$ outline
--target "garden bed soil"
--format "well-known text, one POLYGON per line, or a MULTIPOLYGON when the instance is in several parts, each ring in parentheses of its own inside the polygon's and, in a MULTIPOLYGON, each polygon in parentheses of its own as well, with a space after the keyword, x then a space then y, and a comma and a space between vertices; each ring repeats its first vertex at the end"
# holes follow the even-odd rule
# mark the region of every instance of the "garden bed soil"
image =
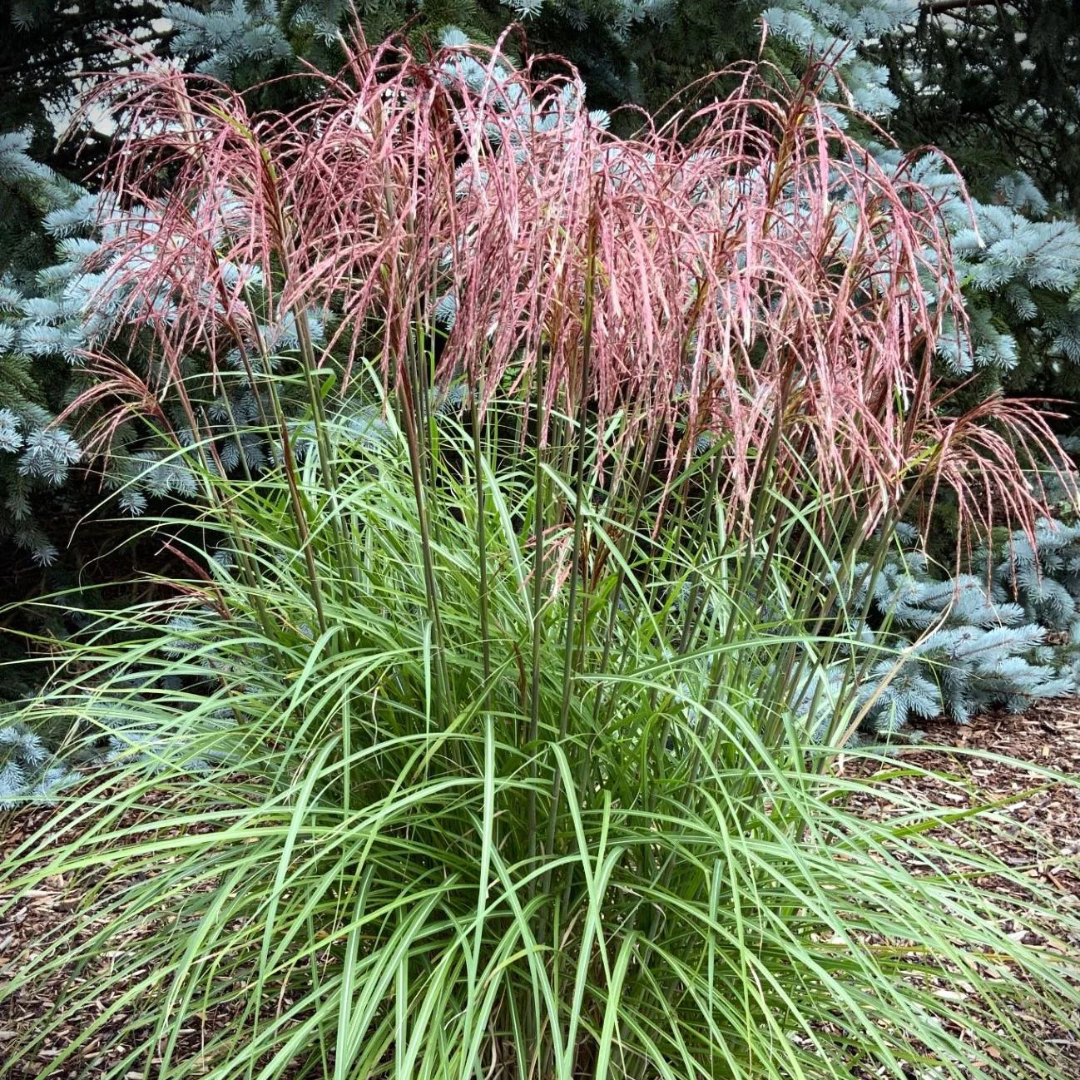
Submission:
POLYGON ((896 761, 887 763, 855 758, 839 767, 858 774, 884 773, 910 765, 948 778, 943 780, 917 771, 884 782, 882 799, 859 793, 849 803, 865 820, 882 816, 890 811, 886 793, 890 790, 953 810, 1000 802, 1004 827, 988 830, 977 820, 964 823, 963 842, 978 842, 980 849, 1012 867, 1023 867, 1059 888, 1064 902, 1080 904, 1080 788, 1048 781, 1032 771, 994 759, 1000 757, 1031 763, 1047 771, 1080 777, 1080 699, 1066 699, 1041 703, 1022 717, 1001 712, 980 715, 964 726, 943 719, 922 724, 925 745, 905 746, 898 751, 896 761))
MULTIPOLYGON (((993 759, 995 755, 1030 762, 1053 771, 1080 776, 1080 700, 1043 702, 1023 717, 994 713, 978 717, 965 726, 939 720, 924 725, 927 746, 901 747, 895 760, 885 763, 854 757, 840 761, 839 768, 853 774, 905 772, 906 764, 949 775, 949 782, 915 772, 881 779, 883 787, 952 809, 1004 800, 1004 825, 990 830, 977 821, 965 823, 963 837, 1008 864, 1053 885, 1060 893, 1062 905, 1080 905, 1080 789, 1036 780, 1028 770, 993 759)), ((0 925, 0 980, 6 970, 24 969, 47 939, 82 905, 82 893, 91 883, 46 878, 0 925)), ((35 1060, 11 1061, 4 1048, 16 1035, 40 1026, 62 993, 59 977, 45 982, 0 1010, 0 1075, 5 1080, 29 1080, 40 1075, 43 1064, 61 1054, 78 1020, 39 1046, 35 1060)), ((1080 1080, 1080 1015, 1072 1030, 1051 1029, 1032 1014, 1031 1033, 1044 1044, 1061 1080, 1080 1080)), ((234 1020, 225 1010, 201 1016, 182 1030, 175 1058, 198 1061, 209 1035, 234 1020)), ((0 817, 0 860, 47 820, 52 810, 43 808, 0 817)), ((67 1080, 81 1080, 98 1075, 107 1062, 93 1042, 82 1055, 66 1064, 60 1076, 67 1080)), ((859 794, 851 802, 861 816, 871 819, 891 813, 889 799, 859 794)), ((1018 904, 1018 919, 1007 931, 1033 947, 1041 945, 1037 931, 1024 925, 1018 904)), ((1006 883, 997 881, 989 886, 1009 890, 1006 883)), ((153 813, 153 798, 141 812, 153 813)), ((96 1008, 105 1009, 110 1002, 99 999, 96 1008)), ((1080 958, 1080 941, 1073 944, 1080 958)))
MULTIPOLYGON (((851 774, 881 776, 881 797, 859 792, 847 804, 866 820, 882 819, 896 812, 888 794, 956 811, 993 803, 993 823, 979 817, 963 820, 948 839, 1000 861, 1025 878, 1036 879, 1059 894, 1058 910, 1080 909, 1080 787, 1052 781, 1038 770, 1080 777, 1080 699, 1043 702, 1021 717, 998 711, 979 716, 964 726, 943 719, 922 724, 925 745, 904 746, 890 761, 854 757, 838 766, 851 774), (1034 770, 996 758, 1033 763, 1034 770)), ((1019 1006, 1020 1020, 1030 1035, 1029 1045, 1045 1063, 1047 1070, 1031 1080, 1080 1080, 1080 1007, 1068 1028, 1050 1022, 1039 1012, 1034 989, 1030 1007, 1019 1006)), ((1073 973, 1080 969, 1080 938, 1058 937, 1048 940, 1028 915, 1022 886, 996 875, 980 878, 979 885, 994 892, 1016 915, 1000 927, 1015 941, 1030 948, 1067 952, 1073 973)), ((971 1045, 973 1061, 980 1057, 980 1047, 971 1045)), ((1044 926, 1040 928, 1052 936, 1057 928, 1044 926)))

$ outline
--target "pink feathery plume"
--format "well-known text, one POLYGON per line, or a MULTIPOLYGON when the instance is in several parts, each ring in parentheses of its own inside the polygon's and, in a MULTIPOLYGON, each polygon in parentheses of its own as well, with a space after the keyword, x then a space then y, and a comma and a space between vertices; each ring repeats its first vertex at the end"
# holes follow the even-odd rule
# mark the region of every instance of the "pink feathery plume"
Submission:
MULTIPOLYGON (((344 393, 360 358, 376 360, 389 390, 405 375, 405 357, 440 305, 452 301, 454 318, 440 355, 439 377, 468 376, 487 408, 496 395, 542 384, 541 439, 552 414, 576 415, 583 393, 599 428, 618 415, 624 440, 663 444, 673 474, 701 434, 720 437, 725 491, 736 524, 751 505, 772 447, 774 473, 860 507, 868 532, 918 479, 933 502, 943 485, 956 493, 963 519, 986 527, 987 496, 1013 524, 1031 530, 1043 500, 1023 482, 1031 459, 1058 449, 1047 423, 1031 406, 994 397, 959 418, 942 411, 948 392, 932 362, 946 316, 965 334, 962 303, 938 196, 901 169, 889 172, 846 134, 814 92, 824 72, 813 72, 797 86, 775 89, 752 64, 736 71, 734 91, 693 114, 674 126, 620 139, 586 111, 578 75, 539 76, 531 63, 513 71, 496 50, 445 49, 421 61, 399 40, 371 50, 358 38, 339 77, 326 79, 317 102, 290 115, 251 116, 242 97, 220 85, 157 64, 125 79, 123 106, 131 134, 107 169, 111 207, 103 298, 118 309, 117 325, 151 331, 178 365, 193 351, 218 364, 228 351, 270 351, 266 328, 321 311, 334 329, 302 361, 341 368, 344 393), (592 359, 583 385, 582 353, 588 320, 592 359)), ((159 395, 179 380, 175 370, 153 388, 159 395)))

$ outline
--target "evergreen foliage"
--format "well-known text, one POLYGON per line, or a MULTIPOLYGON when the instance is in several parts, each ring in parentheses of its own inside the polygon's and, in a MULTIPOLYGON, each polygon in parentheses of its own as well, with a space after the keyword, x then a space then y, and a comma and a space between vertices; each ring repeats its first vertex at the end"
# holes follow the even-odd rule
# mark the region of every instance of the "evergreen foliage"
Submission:
MULTIPOLYGON (((876 115, 905 148, 935 144, 953 157, 974 200, 962 199, 954 168, 935 155, 924 156, 913 164, 896 150, 880 156, 896 168, 911 169, 937 191, 953 190, 955 197, 947 212, 970 325, 970 342, 944 333, 939 341, 946 367, 959 379, 977 378, 959 399, 970 405, 1000 389, 1073 399, 1080 395, 1080 227, 1061 211, 1071 198, 1069 185, 1080 173, 1067 164, 1076 155, 1075 117, 1080 109, 1073 69, 1080 61, 1078 8, 1071 4, 912 3, 857 0, 842 4, 805 0, 763 12, 772 32, 787 37, 808 53, 852 57, 841 69, 847 96, 864 111, 876 115), (971 119, 967 110, 993 118, 989 128, 971 119)), ((876 152, 876 134, 865 131, 867 145, 876 152)))
MULTIPOLYGON (((618 104, 640 99, 641 93, 627 46, 632 27, 645 21, 650 5, 619 0, 581 0, 577 3, 553 4, 544 0, 521 0, 505 5, 490 0, 447 0, 419 5, 409 0, 378 0, 354 5, 344 0, 258 0, 248 5, 239 0, 210 0, 204 4, 168 3, 164 11, 178 32, 170 47, 175 55, 184 57, 194 69, 243 90, 274 75, 296 71, 306 64, 335 73, 344 61, 343 44, 350 31, 352 11, 359 12, 368 41, 377 42, 404 29, 417 47, 440 42, 445 31, 457 28, 475 42, 493 44, 511 22, 520 20, 526 26, 529 52, 570 56, 589 81, 598 104, 618 104)), ((269 91, 269 96, 298 93, 297 84, 269 91)), ((506 44, 511 53, 518 46, 514 36, 506 44)))
MULTIPOLYGON (((991 579, 966 573, 947 580, 933 575, 925 555, 910 550, 884 564, 875 576, 867 563, 856 568, 855 578, 862 586, 848 599, 848 611, 869 610, 862 632, 863 639, 884 653, 859 692, 866 713, 863 730, 875 736, 894 736, 914 721, 945 715, 961 723, 991 706, 1017 713, 1025 711, 1034 701, 1075 694, 1079 687, 1075 645, 1080 641, 1080 527, 1043 518, 1031 538, 1019 531, 1012 535, 1008 552, 996 562, 991 579), (1072 647, 1048 644, 1049 635, 1068 631, 1072 647)), ((910 541, 914 535, 901 528, 898 533, 910 541)))
POLYGON ((958 373, 974 369, 992 373, 1010 389, 1036 391, 1057 397, 1076 397, 1080 390, 1080 229, 1073 221, 1049 216, 1047 204, 1026 175, 1017 173, 1000 178, 993 203, 973 203, 974 220, 958 207, 955 214, 954 250, 967 285, 965 293, 972 330, 973 357, 960 360, 958 373))
MULTIPOLYGON (((121 299, 102 305, 96 293, 109 274, 108 244, 123 230, 143 223, 110 216, 93 194, 69 182, 27 155, 27 134, 0 135, 0 195, 23 227, 24 244, 8 247, 0 285, 0 540, 11 540, 40 566, 52 566, 59 557, 59 540, 45 523, 63 502, 71 469, 86 456, 64 421, 70 412, 86 426, 101 411, 96 406, 119 388, 82 371, 85 348, 94 336, 108 331, 117 317, 121 299)), ((175 402, 159 414, 149 390, 138 408, 114 429, 112 449, 103 478, 106 489, 116 492, 121 513, 138 517, 153 497, 191 498, 196 486, 184 459, 194 454, 208 455, 223 471, 257 473, 276 453, 277 440, 259 422, 269 406, 253 395, 236 352, 229 357, 233 368, 214 384, 204 357, 196 353, 186 359, 183 372, 189 403, 207 419, 198 438, 192 430, 192 417, 175 402), (178 443, 190 448, 186 455, 163 455, 159 435, 164 424, 178 443), (250 433, 239 439, 218 437, 228 424, 246 425, 250 433)), ((277 364, 288 364, 298 346, 295 323, 288 318, 272 332, 263 327, 277 364)), ((131 339, 127 386, 147 375, 150 358, 137 340, 131 339)), ((144 256, 150 260, 160 248, 160 238, 147 237, 144 256)), ((318 341, 321 322, 313 313, 309 319, 318 341)), ((253 274, 252 295, 260 290, 253 274)))
POLYGON ((1053 631, 1067 633, 1072 644, 1080 644, 1080 526, 1044 519, 1038 523, 1033 542, 1021 532, 1013 535, 1008 556, 1000 560, 995 571, 996 589, 1021 606, 1025 618, 1053 631))
MULTIPOLYGON (((446 0, 418 5, 406 0, 377 0, 356 5, 368 40, 374 42, 405 29, 415 45, 441 41, 447 30, 460 30, 469 40, 491 45, 512 22, 522 24, 528 56, 565 55, 581 71, 592 105, 609 110, 626 104, 657 110, 691 83, 733 63, 759 56, 762 13, 774 32, 762 55, 786 74, 801 74, 808 54, 837 61, 857 109, 876 116, 888 112, 897 102, 885 85, 888 70, 864 58, 853 46, 900 25, 913 8, 909 0, 842 0, 830 4, 784 0, 769 7, 755 0, 514 0, 446 0)), ((248 5, 236 0, 207 0, 203 4, 167 3, 165 12, 179 32, 170 47, 197 69, 242 89, 271 75, 299 69, 299 60, 332 72, 342 65, 341 37, 353 6, 341 0, 262 0, 248 5)), ((510 55, 522 59, 520 38, 512 33, 505 46, 510 55)), ((636 113, 624 123, 636 127, 641 118, 636 113)))
POLYGON ((963 287, 968 334, 944 333, 938 341, 939 352, 948 371, 958 380, 976 379, 961 398, 970 404, 1001 388, 1072 399, 1080 392, 1080 228, 1075 222, 1055 215, 1028 176, 1017 172, 999 178, 991 201, 972 199, 964 195, 961 179, 949 163, 936 153, 920 155, 914 162, 897 148, 883 149, 873 141, 868 146, 886 168, 912 172, 944 198, 943 208, 951 235, 955 265, 963 287))
POLYGON ((100 79, 122 69, 128 61, 112 44, 118 38, 137 41, 147 49, 160 43, 167 34, 167 25, 161 21, 161 0, 82 0, 68 5, 51 0, 11 0, 0 8, 0 132, 15 129, 28 131, 32 156, 75 180, 85 176, 89 164, 99 162, 111 143, 108 133, 86 124, 83 132, 91 145, 83 147, 77 160, 75 143, 57 145, 57 132, 63 129, 77 104, 79 94, 93 87, 100 79))
POLYGON ((1068 0, 1026 0, 1005 4, 976 0, 913 4, 900 22, 864 46, 864 53, 887 65, 896 106, 887 118, 890 131, 904 146, 936 145, 955 161, 974 197, 974 226, 959 206, 954 217, 955 249, 960 257, 973 333, 974 357, 957 358, 961 371, 981 370, 980 388, 984 394, 997 386, 1075 400, 1080 394, 1080 232, 1073 216, 1080 207, 1080 153, 1076 127, 1080 116, 1080 7, 1068 0))
POLYGON ((0 715, 0 811, 9 810, 26 802, 39 803, 53 802, 60 791, 74 780, 76 774, 65 765, 55 760, 42 739, 19 722, 6 723, 0 715))
POLYGON ((961 723, 990 707, 1001 706, 1013 712, 1023 712, 1036 699, 1064 696, 1075 691, 1075 680, 1055 662, 1054 651, 1045 647, 1046 628, 1025 620, 1025 609, 1004 599, 1004 590, 988 592, 986 580, 968 574, 946 581, 932 579, 917 558, 911 556, 883 568, 875 593, 874 606, 879 615, 888 619, 889 632, 877 638, 877 644, 898 649, 904 660, 894 677, 890 677, 896 659, 884 660, 861 690, 868 707, 867 724, 877 735, 896 734, 914 718, 931 718, 944 714, 961 723))
POLYGON ((1019 170, 1027 173, 1050 200, 1074 212, 1080 209, 1080 142, 1076 139, 1080 113, 1080 7, 1071 0, 1012 0, 1008 4, 983 0, 942 0, 920 3, 900 27, 883 36, 875 51, 890 70, 889 84, 899 100, 892 119, 894 133, 907 145, 934 144, 942 147, 958 162, 976 194, 989 196, 1001 178, 1019 170))
POLYGON ((40 512, 41 496, 54 497, 83 453, 69 431, 55 423, 67 385, 67 367, 74 354, 66 345, 65 327, 78 325, 79 317, 64 300, 63 285, 79 257, 79 233, 90 225, 93 197, 26 154, 31 139, 27 133, 0 134, 0 230, 13 238, 0 246, 0 542, 10 542, 30 553, 37 564, 50 565, 59 553, 40 512), (48 269, 38 269, 53 258, 56 247, 68 261, 48 269))
MULTIPOLYGON (((67 177, 81 177, 103 157, 111 142, 107 132, 84 123, 78 140, 58 144, 57 137, 76 107, 79 94, 91 89, 100 78, 122 69, 129 61, 111 42, 121 37, 150 47, 168 35, 158 0, 80 0, 79 4, 59 5, 48 0, 14 0, 0 11, 0 543, 12 543, 40 566, 50 566, 58 559, 58 525, 46 523, 73 509, 65 481, 83 453, 68 429, 55 423, 69 393, 71 352, 64 349, 80 316, 65 303, 62 288, 93 218, 93 196, 67 177)), ((9 589, 19 590, 10 581, 0 582, 0 600, 9 589)), ((15 558, 3 568, 15 575, 15 558)))

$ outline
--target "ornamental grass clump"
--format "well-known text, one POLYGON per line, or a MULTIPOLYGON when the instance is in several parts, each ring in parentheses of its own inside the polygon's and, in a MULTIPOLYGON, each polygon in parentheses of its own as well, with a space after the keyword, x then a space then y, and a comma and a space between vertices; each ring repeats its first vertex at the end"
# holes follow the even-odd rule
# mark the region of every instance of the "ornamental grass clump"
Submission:
POLYGON ((1017 901, 978 884, 996 874, 1045 934, 1078 930, 1047 884, 957 841, 952 818, 897 796, 885 822, 862 822, 844 803, 874 784, 832 774, 830 753, 864 718, 859 674, 883 657, 846 635, 841 600, 864 538, 947 485, 974 522, 988 489, 1019 527, 1030 527, 1040 501, 1016 478, 1053 436, 1033 408, 1000 401, 948 418, 932 365, 939 320, 957 296, 932 192, 880 172, 816 102, 811 81, 778 93, 747 67, 729 95, 677 128, 616 140, 584 109, 578 80, 509 70, 496 54, 447 49, 421 64, 396 45, 370 51, 360 44, 316 105, 290 116, 251 116, 229 90, 157 66, 135 73, 124 107, 132 132, 107 175, 112 198, 94 302, 111 320, 86 355, 107 377, 83 397, 99 407, 98 449, 140 401, 167 465, 193 477, 198 507, 151 517, 189 573, 164 599, 103 616, 62 649, 52 681, 20 720, 87 727, 110 742, 108 771, 70 796, 0 870, 0 914, 21 902, 44 874, 87 885, 92 902, 9 974, 0 1004, 46 978, 70 976, 53 1012, 5 1046, 42 1076, 538 1078, 1030 1077, 1044 1067, 1027 1019, 1065 1026, 1078 1000, 1066 951, 1025 947, 1003 929, 1017 901), (184 375, 194 356, 227 401, 239 387, 254 405, 226 436, 208 425, 184 375), (222 468, 229 445, 255 436, 267 450, 258 469, 222 468), (150 356, 137 378, 123 367, 137 347, 150 356), (182 437, 167 424, 173 402, 186 418, 182 437))

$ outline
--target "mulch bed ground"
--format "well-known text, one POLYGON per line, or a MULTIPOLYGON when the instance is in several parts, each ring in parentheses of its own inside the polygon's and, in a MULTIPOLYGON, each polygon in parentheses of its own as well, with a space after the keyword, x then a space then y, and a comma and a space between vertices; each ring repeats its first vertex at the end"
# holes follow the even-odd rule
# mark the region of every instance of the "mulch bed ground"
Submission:
MULTIPOLYGON (((997 803, 990 816, 968 819, 955 826, 949 841, 1005 863, 1024 879, 1037 879, 1043 887, 1050 885, 1060 898, 1057 911, 1080 909, 1080 788, 1039 775, 1040 771, 1080 777, 1080 700, 1067 699, 1040 704, 1021 717, 1001 712, 975 717, 968 726, 942 720, 922 724, 925 746, 904 746, 886 761, 855 758, 838 766, 854 775, 881 775, 881 798, 859 792, 847 804, 866 820, 881 819, 897 812, 889 794, 954 811, 997 803), (997 756, 1034 764, 1032 769, 996 760, 997 756)), ((1033 991, 1031 1009, 1020 1007, 1019 1019, 1030 1034, 1029 1043, 1048 1065, 1045 1076, 1063 1080, 1080 1080, 1080 1008, 1069 1027, 1051 1024, 1037 1011, 1037 994, 1033 991)), ((1039 929, 1051 934, 1057 928, 1037 925, 1026 909, 1023 887, 995 875, 978 879, 981 886, 992 891, 1015 915, 1000 927, 1018 943, 1036 948, 1050 947, 1073 960, 1073 970, 1080 969, 1080 938, 1060 937, 1049 943, 1039 929)))
MULTIPOLYGON (((1011 866, 1023 868, 1059 889, 1062 905, 1080 905, 1080 788, 1037 780, 1030 771, 993 760, 992 754, 1026 761, 1057 772, 1080 776, 1080 700, 1043 703, 1026 715, 984 714, 963 727, 944 720, 923 725, 928 746, 903 747, 889 764, 854 758, 839 765, 850 772, 888 772, 908 764, 949 775, 948 782, 915 773, 883 780, 883 786, 950 809, 1005 800, 999 821, 991 830, 976 822, 965 824, 965 842, 976 844, 1011 866)), ((50 877, 0 923, 0 980, 6 970, 25 969, 41 946, 81 905, 81 896, 72 882, 50 877)), ((37 986, 35 993, 0 1007, 0 1076, 5 1080, 29 1080, 40 1075, 44 1063, 58 1056, 66 1041, 64 1032, 39 1047, 33 1060, 13 1060, 3 1051, 18 1034, 38 1026, 60 994, 59 978, 37 986)), ((1049 1045, 1061 1080, 1080 1080, 1080 1034, 1077 1030, 1043 1029, 1032 1034, 1049 1045)), ((46 808, 0 817, 0 860, 45 821, 52 811, 46 808)), ((231 1023, 226 1012, 208 1015, 181 1033, 178 1059, 198 1059, 209 1033, 231 1023)), ((91 1080, 106 1067, 99 1048, 92 1045, 60 1074, 67 1080, 91 1080)), ((853 804, 866 819, 891 813, 889 800, 861 796, 853 804)), ((1032 935, 1019 910, 1015 926, 1005 928, 1016 935, 1032 935)))
MULTIPOLYGON (((994 755, 1029 763, 1054 773, 1080 776, 1080 700, 1069 699, 1044 703, 1021 716, 997 712, 977 717, 965 726, 942 720, 922 724, 926 745, 899 748, 894 762, 883 764, 854 759, 848 771, 864 774, 909 765, 946 776, 947 780, 915 773, 884 782, 882 787, 952 810, 998 802, 1004 803, 998 816, 1005 820, 989 831, 976 821, 964 824, 966 838, 1011 867, 1031 866, 1031 871, 1057 886, 1068 900, 1080 903, 1080 787, 1056 784, 1039 777, 1037 772, 994 760, 994 755)), ((887 811, 887 799, 857 797, 851 803, 865 819, 874 818, 887 811)))
MULTIPOLYGON (((82 876, 77 883, 58 875, 45 878, 0 923, 0 983, 6 970, 31 970, 44 945, 66 928, 73 913, 83 912, 77 932, 64 948, 80 967, 71 984, 84 985, 110 973, 112 950, 88 965, 82 945, 93 936, 96 921, 84 915, 90 904, 87 897, 103 875, 95 871, 82 876)), ((40 1075, 46 1064, 59 1056, 76 1036, 119 998, 123 986, 99 996, 92 1007, 68 1018, 64 1025, 35 1048, 34 1054, 16 1059, 5 1058, 5 1044, 39 1029, 61 996, 69 974, 65 971, 37 981, 32 992, 21 993, 16 1000, 0 1004, 0 1080, 29 1080, 40 1075)), ((124 1056, 125 1046, 104 1048, 104 1033, 93 1037, 54 1074, 64 1080, 95 1080, 124 1056)), ((223 1030, 232 1024, 228 1009, 213 1015, 201 1015, 181 1028, 174 1060, 199 1062, 209 1033, 223 1030)), ((50 807, 41 807, 0 818, 0 861, 46 823, 55 811, 50 807)), ((129 827, 155 818, 166 799, 162 791, 150 790, 140 801, 140 807, 125 814, 115 827, 129 827)), ((139 885, 140 875, 109 879, 111 893, 139 885)), ((133 1019, 135 1008, 124 1008, 107 1026, 110 1033, 133 1019)), ((132 1079, 146 1080, 142 1069, 126 1074, 132 1079)), ((114 943, 115 951, 132 945, 131 939, 114 943)), ((63 842, 74 840, 77 832, 65 830, 63 842)))

